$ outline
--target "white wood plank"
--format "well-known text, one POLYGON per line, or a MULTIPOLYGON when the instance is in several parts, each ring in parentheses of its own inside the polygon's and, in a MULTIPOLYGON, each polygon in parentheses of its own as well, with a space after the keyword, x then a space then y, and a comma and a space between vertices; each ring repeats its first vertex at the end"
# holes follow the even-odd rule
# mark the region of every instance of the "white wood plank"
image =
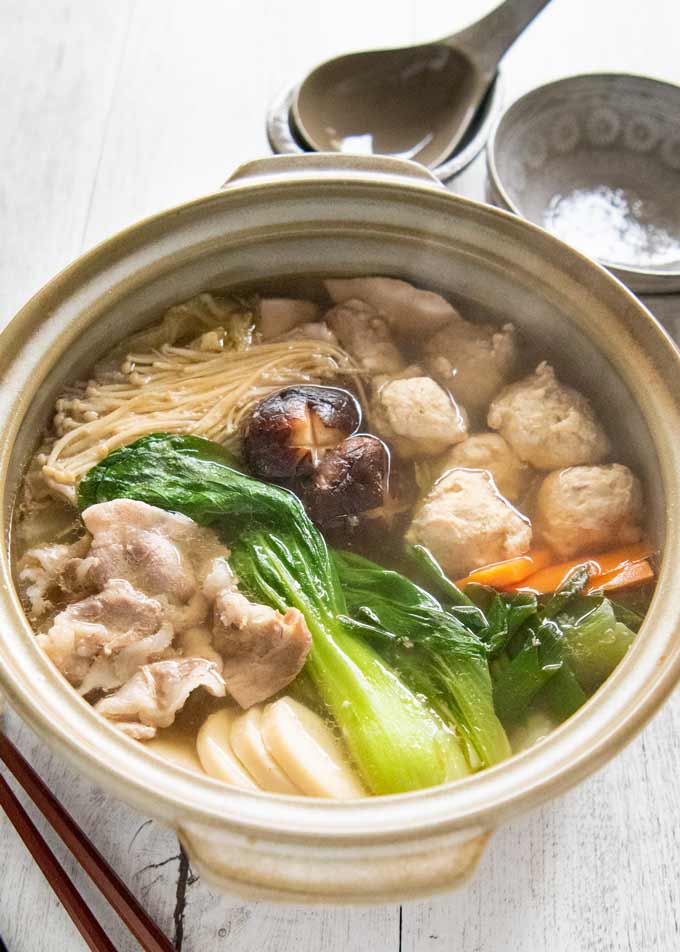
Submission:
POLYGON ((387 23, 381 7, 351 0, 341 5, 266 3, 170 0, 149 0, 136 6, 106 136, 106 140, 84 244, 89 245, 142 216, 215 189, 241 162, 269 153, 265 132, 265 112, 272 98, 318 61, 348 48, 403 42, 410 29, 412 0, 392 2, 387 23))
POLYGON ((126 27, 129 0, 112 5, 71 0, 57 0, 46 5, 36 0, 5 0, 1 7, 0 46, 0 87, 2 91, 0 131, 2 229, 0 235, 0 315, 6 320, 35 290, 79 253, 91 195, 93 175, 101 153, 103 131, 117 73, 119 55, 126 27))
POLYGON ((680 840, 677 829, 677 741, 680 711, 677 696, 658 718, 616 761, 568 795, 500 831, 492 840, 474 880, 454 895, 404 907, 403 950, 407 952, 441 952, 455 948, 459 952, 509 952, 513 950, 549 950, 553 952, 618 952, 622 950, 670 950, 677 947, 680 884, 677 874, 680 840))
MULTIPOLYGON (((155 824, 120 802, 109 797, 54 755, 10 711, 5 720, 5 730, 52 790, 169 936, 173 937, 179 848, 174 834, 155 824)), ((0 868, 11 872, 0 880, 0 934, 12 952, 51 952, 84 947, 72 924, 32 859, 3 814, 0 820, 0 868)), ((115 942, 120 952, 132 952, 139 947, 121 926, 116 917, 20 789, 15 785, 20 798, 90 905, 115 942)))

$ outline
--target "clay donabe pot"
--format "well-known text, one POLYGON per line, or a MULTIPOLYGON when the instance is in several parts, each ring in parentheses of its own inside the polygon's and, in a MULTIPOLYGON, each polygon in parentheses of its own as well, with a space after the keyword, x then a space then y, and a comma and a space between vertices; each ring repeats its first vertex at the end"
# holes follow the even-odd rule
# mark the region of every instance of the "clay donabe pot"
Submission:
POLYGON ((680 360, 669 338, 642 305, 606 270, 519 217, 447 193, 425 170, 404 161, 317 155, 265 159, 242 167, 220 191, 142 221, 93 249, 55 278, 20 311, 0 340, 0 472, 3 495, 0 564, 0 684, 13 707, 49 745, 109 792, 176 830, 196 869, 216 886, 253 897, 305 901, 363 902, 402 899, 453 887, 471 872, 495 827, 559 794, 603 765, 639 730, 669 694, 680 674, 680 360), (663 551, 659 582, 650 611, 630 651, 601 689, 570 719, 539 744, 500 765, 451 784, 405 795, 341 802, 244 792, 166 762, 115 730, 71 689, 37 646, 13 583, 10 546, 12 506, 24 469, 63 385, 85 373, 108 348, 173 305, 203 290, 298 275, 393 274, 512 319, 539 354, 548 354, 562 375, 591 395, 615 440, 618 458, 635 466, 646 484, 650 533, 663 551))

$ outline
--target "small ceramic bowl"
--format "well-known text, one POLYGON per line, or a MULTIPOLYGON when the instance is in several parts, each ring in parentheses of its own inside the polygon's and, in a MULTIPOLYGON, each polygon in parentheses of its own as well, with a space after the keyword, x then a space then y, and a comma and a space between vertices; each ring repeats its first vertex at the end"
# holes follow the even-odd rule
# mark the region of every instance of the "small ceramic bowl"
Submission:
POLYGON ((501 117, 491 135, 488 150, 489 194, 491 201, 529 219, 605 265, 635 291, 665 292, 680 291, 680 88, 644 77, 621 74, 573 76, 535 89, 514 103, 501 117))
MULTIPOLYGON (((499 117, 502 109, 502 76, 498 72, 468 131, 454 153, 431 172, 442 182, 447 182, 469 165, 483 149, 487 142, 492 128, 499 117)), ((268 112, 266 125, 268 139, 273 152, 277 154, 299 154, 312 151, 295 126, 292 114, 292 105, 297 85, 288 89, 273 102, 268 112)))

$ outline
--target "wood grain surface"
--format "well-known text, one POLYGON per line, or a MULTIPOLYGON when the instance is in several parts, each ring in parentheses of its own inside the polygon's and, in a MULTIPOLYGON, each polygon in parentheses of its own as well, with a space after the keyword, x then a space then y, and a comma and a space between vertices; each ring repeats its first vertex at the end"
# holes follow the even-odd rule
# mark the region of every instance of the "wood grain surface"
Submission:
MULTIPOLYGON (((215 188, 241 161, 267 153, 263 115, 272 97, 318 61, 342 51, 425 40, 453 31, 493 6, 483 1, 347 0, 341 4, 267 0, 0 0, 0 325, 5 323, 28 297, 75 256, 133 220, 215 188)), ((678 802, 680 707, 677 696, 615 762, 566 796, 496 833, 473 881, 455 894, 417 903, 368 909, 304 908, 247 903, 213 893, 194 876, 171 833, 109 797, 52 754, 10 712, 5 728, 182 952, 383 952, 670 952, 680 947, 680 808, 678 802)), ((680 83, 678 0, 555 0, 507 57, 505 69, 507 101, 542 82, 575 72, 617 70, 645 73, 680 83)), ((0 821, 0 934, 11 952, 75 952, 85 947, 5 818, 0 821)), ((64 860, 122 952, 137 948, 65 856, 64 860)), ((483 194, 483 164, 478 162, 453 187, 476 198, 483 194)), ((680 305, 671 299, 652 303, 670 328, 680 332, 680 305)), ((49 837, 59 856, 65 851, 49 837)))

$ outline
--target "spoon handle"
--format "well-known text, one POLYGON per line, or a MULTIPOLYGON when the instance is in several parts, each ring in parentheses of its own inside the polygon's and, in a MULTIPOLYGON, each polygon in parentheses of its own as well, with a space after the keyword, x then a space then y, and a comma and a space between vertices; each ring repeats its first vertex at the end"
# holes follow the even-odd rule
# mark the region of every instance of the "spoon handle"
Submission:
POLYGON ((505 53, 523 31, 551 0, 505 0, 501 4, 484 17, 470 26, 442 41, 448 45, 464 51, 475 64, 482 74, 495 75, 498 64, 505 53))

